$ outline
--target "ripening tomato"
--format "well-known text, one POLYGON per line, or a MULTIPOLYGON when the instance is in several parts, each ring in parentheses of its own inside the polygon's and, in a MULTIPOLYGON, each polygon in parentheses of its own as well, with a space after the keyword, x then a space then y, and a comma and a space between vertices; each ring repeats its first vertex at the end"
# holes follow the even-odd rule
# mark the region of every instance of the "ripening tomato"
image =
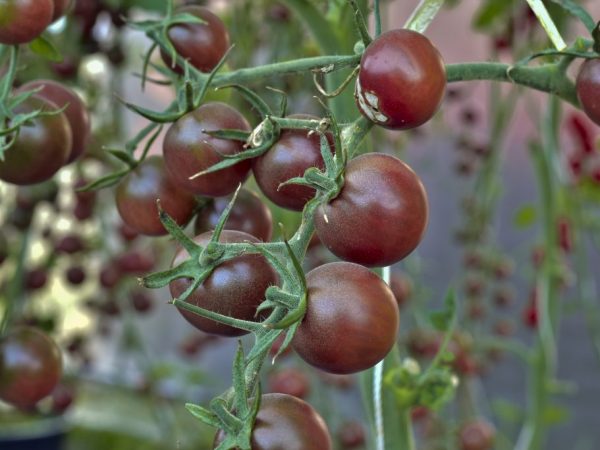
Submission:
POLYGON ((89 141, 91 130, 89 114, 83 101, 74 91, 60 83, 52 80, 36 80, 27 83, 20 87, 19 91, 29 91, 41 88, 35 95, 54 103, 58 108, 62 108, 66 106, 64 113, 69 123, 72 137, 72 149, 68 159, 67 163, 71 163, 81 155, 85 150, 89 141))
POLYGON ((484 420, 480 419, 474 419, 464 424, 459 431, 459 440, 460 450, 489 450, 493 448, 495 433, 494 427, 484 420))
POLYGON ((358 107, 362 114, 377 124, 390 129, 407 129, 416 127, 428 121, 438 109, 445 94, 446 82, 446 75, 444 63, 438 51, 425 35, 406 29, 395 29, 382 34, 367 47, 361 59, 359 74, 356 81, 355 95, 358 107))
MULTIPOLYGON (((315 196, 315 190, 311 187, 299 185, 293 185, 279 186, 291 178, 303 176, 306 170, 312 166, 324 170, 324 163, 320 148, 320 137, 318 133, 309 134, 308 130, 289 129, 282 132, 278 140, 267 152, 253 160, 252 170, 258 185, 266 197, 281 207, 297 211, 301 211, 306 203, 315 196)), ((304 114, 296 114, 289 117, 299 119, 320 119, 317 117, 304 114)), ((333 152, 333 139, 329 136, 330 146, 333 152)))
POLYGON ((54 12, 54 4, 53 0, 0 0, 0 44, 13 45, 26 43, 31 41, 38 37, 46 28, 51 22, 54 12))
MULTIPOLYGON (((250 321, 257 320, 256 310, 265 297, 265 292, 268 287, 277 283, 278 277, 276 272, 262 255, 254 254, 244 254, 227 261, 215 268, 210 275, 186 300, 190 304, 238 319, 250 321)), ((200 330, 208 333, 231 337, 245 335, 246 331, 222 324, 185 310, 180 309, 181 313, 187 321, 200 330)), ((260 242, 255 237, 243 232, 230 230, 224 230, 220 236, 220 243, 260 242)), ((181 295, 192 283, 192 279, 182 278, 173 281, 169 284, 171 295, 175 298, 181 295)), ((200 245, 208 245, 212 236, 212 232, 208 232, 195 237, 195 242, 200 245)), ((177 266, 189 257, 186 251, 182 249, 177 252, 172 265, 177 266)))
POLYGON ((395 344, 399 323, 399 313, 396 300, 391 290, 383 280, 368 269, 357 264, 342 262, 334 262, 315 268, 305 276, 308 290, 308 305, 306 313, 292 341, 293 348, 304 360, 315 367, 331 373, 348 374, 368 369, 383 359, 395 344))
POLYGON ((126 176, 121 180, 116 190, 116 206, 123 221, 138 232, 145 235, 156 236, 168 234, 159 218, 157 200, 161 200, 161 207, 180 225, 184 225, 191 219, 196 202, 192 195, 174 183, 167 174, 163 158, 157 155, 148 157, 126 176))
MULTIPOLYGON (((229 48, 229 38, 227 30, 220 18, 204 7, 193 5, 189 5, 176 9, 175 14, 187 13, 199 18, 206 22, 205 24, 193 23, 172 25, 168 31, 168 37, 178 54, 184 59, 188 60, 190 64, 202 72, 209 72, 216 67, 229 48)), ((183 73, 182 67, 174 66, 170 55, 165 51, 161 49, 161 56, 166 65, 177 73, 183 73)))
POLYGON ((54 6, 54 11, 52 19, 52 23, 60 18, 68 11, 71 6, 72 2, 72 0, 53 0, 54 6))
POLYGON ((37 402, 51 393, 58 383, 62 374, 62 359, 60 350, 54 341, 41 331, 31 327, 21 327, 14 329, 0 338, 0 399, 19 408, 25 409, 33 407, 37 402))
MULTIPOLYGON (((333 448, 329 431, 323 419, 311 405, 296 397, 284 394, 266 394, 261 397, 261 402, 252 433, 251 444, 252 450, 329 450, 333 448)), ((220 431, 216 434, 212 449, 217 448, 224 438, 224 433, 220 431)))
POLYGON ((212 102, 204 104, 197 109, 183 116, 171 126, 165 136, 163 147, 163 153, 167 169, 173 180, 183 188, 195 194, 216 197, 231 194, 248 177, 251 166, 250 160, 241 161, 230 167, 189 180, 192 176, 207 169, 222 160, 221 155, 232 155, 243 151, 243 142, 215 138, 203 132, 224 129, 233 129, 250 131, 251 127, 243 116, 236 110, 226 104, 218 102, 212 102))
MULTIPOLYGON (((70 154, 72 146, 71 130, 67 119, 63 113, 53 115, 39 116, 21 127, 14 143, 4 154, 4 160, 0 162, 0 179, 13 184, 24 185, 39 183, 52 177, 66 162, 70 154)), ((36 110, 43 110, 48 111, 57 109, 56 105, 38 97, 34 96, 21 103, 15 110, 15 114, 32 112, 36 110)))
POLYGON ((584 111, 589 118, 598 125, 600 125, 600 59, 587 59, 581 66, 576 79, 576 89, 579 100, 584 111))
MULTIPOLYGON (((272 217, 271 212, 258 195, 245 189, 241 189, 231 210, 227 221, 225 225, 225 229, 241 231, 252 235, 265 242, 271 241, 272 233, 272 217)), ((206 204, 198 211, 195 223, 195 235, 214 230, 217 225, 221 215, 229 203, 231 199, 227 197, 208 199, 206 204)))
POLYGON ((344 260, 368 266, 387 266, 399 261, 413 251, 420 242, 424 234, 428 219, 428 205, 427 196, 422 182, 409 166, 393 156, 379 153, 371 153, 359 157, 349 162, 346 169, 344 184, 338 196, 325 205, 319 206, 314 215, 316 231, 323 244, 334 254, 344 260))

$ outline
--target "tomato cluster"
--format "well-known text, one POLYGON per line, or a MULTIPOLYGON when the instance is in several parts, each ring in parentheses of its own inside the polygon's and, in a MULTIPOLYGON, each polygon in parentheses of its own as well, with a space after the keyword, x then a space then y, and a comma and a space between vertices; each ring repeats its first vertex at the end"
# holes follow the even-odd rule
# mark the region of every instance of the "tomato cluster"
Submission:
POLYGON ((37 80, 21 86, 14 94, 33 91, 34 95, 26 99, 15 108, 14 114, 29 114, 39 111, 43 113, 25 123, 11 136, 12 144, 5 152, 4 160, 0 161, 0 180, 19 185, 27 185, 39 183, 50 179, 61 167, 74 161, 85 151, 90 135, 90 124, 89 115, 83 102, 77 94, 67 87, 51 80, 37 80))

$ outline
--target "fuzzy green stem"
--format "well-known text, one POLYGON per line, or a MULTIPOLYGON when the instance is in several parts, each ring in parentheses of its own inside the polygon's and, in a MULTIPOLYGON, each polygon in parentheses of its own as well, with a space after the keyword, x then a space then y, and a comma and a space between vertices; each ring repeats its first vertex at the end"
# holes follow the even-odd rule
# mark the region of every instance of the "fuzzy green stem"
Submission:
POLYGON ((268 64, 252 68, 245 68, 230 72, 216 75, 211 86, 217 87, 235 83, 236 84, 247 84, 277 75, 281 75, 297 73, 305 73, 317 69, 330 66, 340 67, 353 66, 359 63, 361 55, 346 55, 342 56, 323 56, 307 58, 268 64))
POLYGON ((535 67, 521 66, 512 66, 507 64, 492 62, 476 62, 472 63, 451 64, 446 66, 448 82, 486 80, 508 82, 528 87, 541 91, 554 94, 575 106, 579 106, 574 83, 562 72, 557 64, 549 64, 535 67))

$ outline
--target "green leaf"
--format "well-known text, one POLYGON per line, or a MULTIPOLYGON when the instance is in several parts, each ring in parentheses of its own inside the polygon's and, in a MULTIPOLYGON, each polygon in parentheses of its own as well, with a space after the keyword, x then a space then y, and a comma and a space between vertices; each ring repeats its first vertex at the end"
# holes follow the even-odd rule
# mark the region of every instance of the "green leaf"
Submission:
POLYGON ((488 0, 477 11, 473 25, 477 30, 486 30, 493 26, 497 20, 502 18, 510 13, 514 4, 514 0, 488 0))
POLYGON ((447 295, 445 300, 444 309, 437 311, 432 312, 430 315, 430 320, 432 324, 437 330, 442 331, 446 331, 449 327, 453 320, 457 312, 456 299, 453 291, 451 289, 447 295))
POLYGON ((598 24, 593 28, 592 35, 594 41, 593 50, 598 53, 600 53, 600 22, 598 22, 598 24))
POLYGON ((543 411, 542 416, 545 423, 551 426, 557 425, 563 423, 569 419, 570 415, 569 411, 565 408, 561 406, 555 405, 548 405, 543 411))
POLYGON ((63 58, 60 52, 48 38, 42 34, 28 44, 32 52, 49 60, 55 62, 61 62, 63 58))
POLYGON ((523 229, 532 226, 536 222, 537 218, 537 210, 535 205, 528 204, 521 207, 516 211, 513 221, 516 227, 523 229))
POLYGON ((218 429, 221 425, 218 419, 213 413, 206 409, 200 406, 193 404, 189 403, 185 405, 185 406, 188 411, 195 417, 205 423, 218 429))
POLYGON ((589 14, 583 7, 571 0, 550 0, 554 3, 558 5, 567 12, 572 15, 579 19, 591 33, 592 33, 596 26, 595 22, 589 14))

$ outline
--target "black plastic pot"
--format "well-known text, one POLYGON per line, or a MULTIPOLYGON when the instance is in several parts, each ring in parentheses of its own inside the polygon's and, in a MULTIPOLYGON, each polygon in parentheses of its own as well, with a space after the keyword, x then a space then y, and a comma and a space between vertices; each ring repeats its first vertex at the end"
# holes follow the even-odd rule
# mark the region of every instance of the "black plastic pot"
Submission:
POLYGON ((64 420, 53 418, 47 419, 35 420, 28 422, 16 424, 12 424, 4 426, 0 425, 0 450, 63 450, 66 433, 66 426, 64 420))

